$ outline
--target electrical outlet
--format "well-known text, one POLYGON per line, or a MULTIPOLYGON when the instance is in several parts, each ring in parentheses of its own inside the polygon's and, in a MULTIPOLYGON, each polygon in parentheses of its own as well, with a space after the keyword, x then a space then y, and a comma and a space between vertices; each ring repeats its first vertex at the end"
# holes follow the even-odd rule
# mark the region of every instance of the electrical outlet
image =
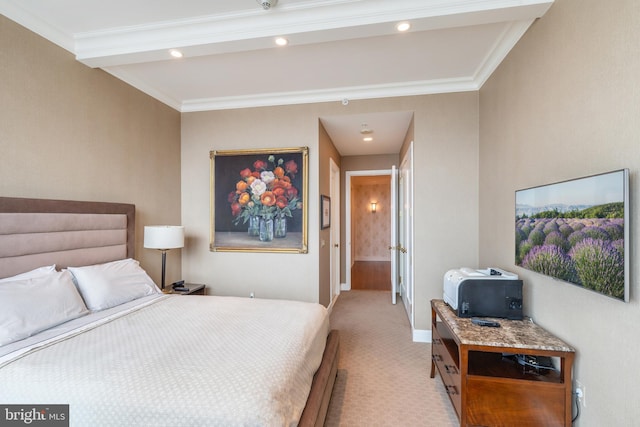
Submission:
POLYGON ((578 399, 582 404, 582 406, 586 407, 586 389, 584 385, 579 381, 575 380, 575 392, 578 399))

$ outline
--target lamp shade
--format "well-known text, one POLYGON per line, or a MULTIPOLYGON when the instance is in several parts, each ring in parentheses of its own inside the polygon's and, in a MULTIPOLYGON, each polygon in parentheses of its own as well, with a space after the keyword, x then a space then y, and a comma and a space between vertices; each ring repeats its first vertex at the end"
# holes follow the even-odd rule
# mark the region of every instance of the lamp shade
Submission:
POLYGON ((144 248, 165 250, 185 247, 184 246, 184 226, 144 226, 144 248))

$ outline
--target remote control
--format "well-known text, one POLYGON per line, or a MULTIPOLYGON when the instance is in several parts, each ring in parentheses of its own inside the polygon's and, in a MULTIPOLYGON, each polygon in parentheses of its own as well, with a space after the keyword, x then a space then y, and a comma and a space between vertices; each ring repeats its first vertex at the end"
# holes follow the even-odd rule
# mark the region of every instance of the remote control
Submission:
POLYGON ((471 320, 473 324, 480 325, 478 326, 495 327, 500 327, 500 325, 497 321, 486 320, 478 318, 472 318, 471 320))
POLYGON ((176 287, 175 286, 174 291, 181 292, 185 292, 189 291, 189 288, 183 287, 176 287))

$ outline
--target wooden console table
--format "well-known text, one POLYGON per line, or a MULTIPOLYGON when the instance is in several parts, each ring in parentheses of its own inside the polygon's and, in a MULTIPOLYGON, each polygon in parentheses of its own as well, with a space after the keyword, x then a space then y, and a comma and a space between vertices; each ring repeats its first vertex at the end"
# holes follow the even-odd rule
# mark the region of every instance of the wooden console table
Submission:
POLYGON ((575 353, 574 349, 542 328, 529 321, 495 319, 502 327, 484 327, 473 324, 470 318, 461 318, 442 300, 432 300, 432 352, 431 379, 437 368, 462 426, 571 426, 572 410, 572 367, 575 353), (512 354, 553 357, 557 369, 538 369, 518 363, 512 354))

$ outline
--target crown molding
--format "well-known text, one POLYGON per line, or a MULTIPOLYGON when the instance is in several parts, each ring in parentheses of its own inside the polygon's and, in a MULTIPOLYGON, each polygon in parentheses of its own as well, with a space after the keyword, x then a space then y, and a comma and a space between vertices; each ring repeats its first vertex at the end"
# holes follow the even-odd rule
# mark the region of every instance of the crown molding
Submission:
POLYGON ((165 104, 170 107, 178 111, 181 110, 182 103, 174 98, 159 90, 154 86, 149 85, 143 80, 138 79, 125 71, 117 67, 109 68, 103 70, 116 78, 165 104))
POLYGON ((183 113, 233 109, 306 104, 313 103, 352 101, 356 100, 423 95, 457 92, 475 91, 481 89, 476 79, 464 78, 406 82, 378 85, 356 86, 330 89, 245 95, 239 96, 217 97, 185 100, 181 102, 134 77, 122 69, 115 67, 104 70, 110 74, 172 108, 183 113))
POLYGON ((525 33, 535 20, 531 19, 526 21, 519 21, 510 23, 500 37, 496 41, 494 47, 490 50, 489 54, 480 65, 475 74, 474 79, 478 84, 478 88, 482 87, 487 80, 500 64, 511 50, 525 33))
POLYGON ((75 40, 72 35, 61 31, 51 25, 27 12, 21 7, 19 2, 14 2, 10 0, 4 0, 0 2, 0 13, 6 17, 37 34, 66 50, 75 54, 75 40))
POLYGON ((435 94, 441 93, 474 91, 479 89, 477 82, 471 79, 461 78, 424 81, 418 81, 379 85, 360 86, 320 90, 274 93, 202 99, 185 100, 182 104, 180 112, 191 112, 232 109, 328 102, 341 102, 346 99, 351 101, 355 100, 435 94))

